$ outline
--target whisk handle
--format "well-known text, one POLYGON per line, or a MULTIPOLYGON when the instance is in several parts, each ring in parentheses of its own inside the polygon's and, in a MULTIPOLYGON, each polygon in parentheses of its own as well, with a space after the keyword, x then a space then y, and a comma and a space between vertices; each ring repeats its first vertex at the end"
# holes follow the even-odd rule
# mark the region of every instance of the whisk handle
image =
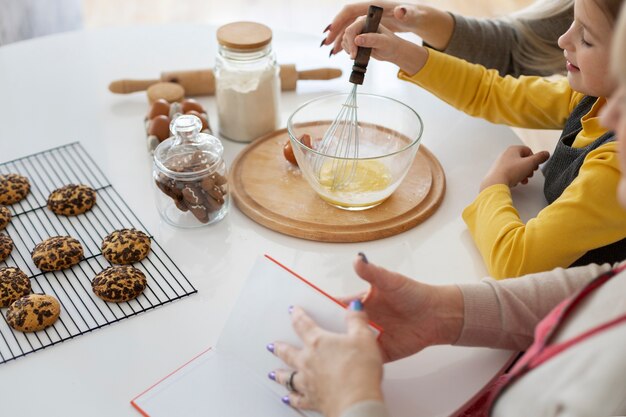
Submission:
MULTIPOLYGON (((354 84, 362 84, 364 80, 364 76, 368 65, 371 53, 371 48, 359 47, 356 56, 349 81, 354 84)), ((365 23, 364 29, 362 33, 371 33, 377 31, 383 12, 383 8, 372 5, 369 8, 365 23)))

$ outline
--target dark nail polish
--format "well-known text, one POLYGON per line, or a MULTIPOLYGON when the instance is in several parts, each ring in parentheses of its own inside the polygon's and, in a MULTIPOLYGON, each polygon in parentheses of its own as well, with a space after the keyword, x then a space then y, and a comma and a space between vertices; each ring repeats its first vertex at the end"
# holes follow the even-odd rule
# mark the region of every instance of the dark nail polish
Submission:
POLYGON ((364 263, 368 264, 369 262, 366 256, 363 252, 359 252, 358 255, 364 263))
POLYGON ((272 371, 268 373, 268 378, 274 381, 276 381, 276 375, 275 371, 272 371))
POLYGON ((331 26, 331 24, 329 24, 323 31, 323 33, 325 33, 330 30, 331 26))
POLYGON ((329 53, 329 57, 331 57, 333 55, 333 51, 332 49, 329 53))
POLYGON ((292 305, 288 307, 288 310, 289 314, 292 314, 294 307, 293 305, 292 305))
POLYGON ((274 349, 275 349, 274 343, 268 343, 270 344, 266 345, 266 348, 269 352, 274 353, 274 349))
POLYGON ((361 311, 364 309, 360 300, 354 300, 350 302, 349 309, 355 311, 361 311))
POLYGON ((326 39, 325 37, 321 42, 320 45, 320 47, 324 46, 326 39))
POLYGON ((281 399, 284 404, 289 405, 290 405, 290 401, 289 396, 283 396, 285 397, 281 397, 283 398, 281 399))

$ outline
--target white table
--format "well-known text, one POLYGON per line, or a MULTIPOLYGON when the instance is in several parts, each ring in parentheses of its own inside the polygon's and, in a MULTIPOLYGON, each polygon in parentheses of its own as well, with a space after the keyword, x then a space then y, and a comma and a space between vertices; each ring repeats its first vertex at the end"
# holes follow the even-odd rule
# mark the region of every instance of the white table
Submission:
MULTIPOLYGON (((397 80, 392 65, 371 61, 365 85, 358 91, 384 94, 412 105, 425 121, 423 143, 440 159, 447 177, 447 192, 442 206, 428 221, 403 234, 382 240, 355 244, 333 244, 312 242, 281 235, 256 224, 233 207, 225 220, 211 227, 194 230, 175 229, 160 220, 153 202, 151 179, 151 158, 146 149, 143 120, 148 107, 145 95, 116 96, 107 91, 109 81, 120 78, 154 78, 163 70, 211 67, 216 49, 214 27, 180 26, 132 28, 70 33, 0 47, 0 162, 78 140, 94 158, 122 197, 200 292, 194 295, 0 366, 1 414, 9 416, 56 415, 138 416, 129 400, 191 357, 215 343, 246 276, 258 254, 268 253, 334 295, 347 295, 366 287, 353 273, 351 263, 358 251, 364 251, 370 260, 429 283, 475 282, 487 272, 459 214, 475 196, 480 180, 495 157, 508 145, 520 143, 510 129, 467 117, 414 86, 397 80), (180 325, 179 318, 191 318, 189 326, 180 325)), ((434 347, 387 369, 387 375, 407 378, 407 392, 423 397, 423 410, 416 410, 416 416, 446 416, 478 391, 507 361, 511 352, 476 348, 434 347)), ((339 80, 301 84, 297 92, 283 93, 282 124, 299 103, 319 95, 348 91, 347 74, 351 62, 343 55, 327 59, 328 49, 318 49, 319 39, 309 36, 277 33, 273 42, 280 63, 295 63, 302 69, 330 65, 341 67, 346 75, 339 80)), ((541 191, 542 179, 537 175, 528 186, 514 193, 525 219, 537 212, 544 203, 541 191)), ((208 109, 213 128, 217 119, 214 98, 199 98, 208 109)), ((224 141, 227 164, 244 146, 224 141)))

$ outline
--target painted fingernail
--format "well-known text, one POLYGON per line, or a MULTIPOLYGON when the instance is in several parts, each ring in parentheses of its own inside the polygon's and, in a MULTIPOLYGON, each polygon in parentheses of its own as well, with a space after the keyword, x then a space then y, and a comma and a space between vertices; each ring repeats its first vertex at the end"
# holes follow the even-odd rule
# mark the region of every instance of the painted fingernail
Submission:
POLYGON ((363 252, 359 252, 358 255, 364 263, 368 264, 369 262, 366 256, 363 252))
POLYGON ((321 41, 320 46, 321 47, 325 44, 326 38, 325 38, 321 41))
POLYGON ((329 24, 323 31, 323 33, 325 33, 330 30, 331 26, 331 24, 329 24))
POLYGON ((274 353, 275 348, 274 343, 270 343, 266 345, 266 348, 269 352, 274 353))
POLYGON ((272 371, 268 373, 268 378, 274 381, 276 381, 276 375, 275 371, 272 371))
POLYGON ((292 304, 291 306, 289 306, 288 310, 289 314, 292 314, 294 307, 292 304))
POLYGON ((359 300, 354 300, 350 302, 349 309, 355 311, 362 311, 363 309, 362 302, 359 300))
POLYGON ((331 57, 333 54, 333 50, 330 51, 328 56, 331 57))
POLYGON ((281 397, 283 398, 281 399, 284 404, 289 405, 290 405, 290 401, 289 396, 283 396, 285 397, 281 397))

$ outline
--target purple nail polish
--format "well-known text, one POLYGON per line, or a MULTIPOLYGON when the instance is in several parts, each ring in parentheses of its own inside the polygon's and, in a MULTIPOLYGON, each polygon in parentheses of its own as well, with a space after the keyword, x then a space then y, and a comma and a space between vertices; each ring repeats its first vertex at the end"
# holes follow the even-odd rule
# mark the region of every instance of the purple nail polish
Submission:
POLYGON ((358 255, 364 263, 368 264, 369 262, 366 256, 363 252, 359 252, 358 255))
POLYGON ((355 311, 362 311, 363 309, 362 302, 359 300, 354 300, 350 302, 349 309, 355 311))
POLYGON ((293 313, 294 306, 292 305, 288 307, 288 313, 291 314, 293 313))
POLYGON ((325 44, 326 38, 325 38, 321 41, 320 46, 321 47, 325 44))
POLYGON ((325 33, 330 30, 331 26, 331 24, 329 24, 323 31, 323 33, 325 33))
POLYGON ((274 349, 275 349, 274 343, 270 343, 266 345, 266 348, 269 352, 274 353, 274 349))
POLYGON ((281 397, 283 398, 281 399, 284 404, 289 405, 290 405, 290 401, 289 396, 283 396, 285 397, 281 397))
POLYGON ((268 373, 268 378, 274 381, 276 381, 276 375, 275 371, 272 371, 268 373))

